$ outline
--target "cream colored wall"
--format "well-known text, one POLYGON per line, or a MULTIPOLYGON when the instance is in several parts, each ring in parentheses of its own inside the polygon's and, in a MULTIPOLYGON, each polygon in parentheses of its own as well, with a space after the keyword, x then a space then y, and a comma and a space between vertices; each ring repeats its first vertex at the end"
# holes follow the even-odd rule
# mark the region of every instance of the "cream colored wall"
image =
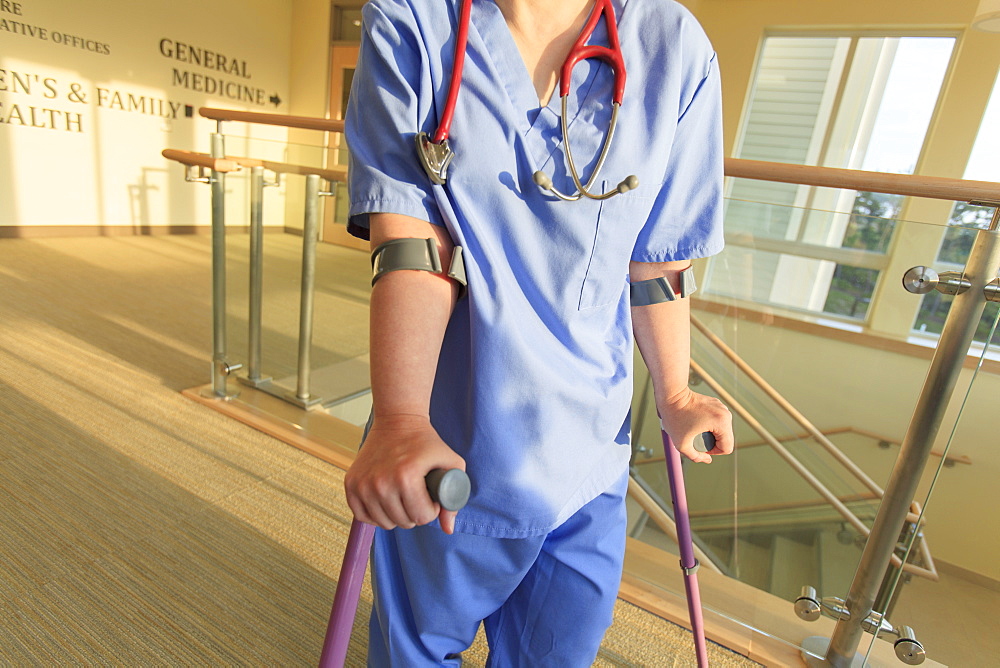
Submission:
MULTIPOLYGON (((289 81, 291 104, 288 114, 322 118, 327 116, 330 77, 329 64, 331 5, 330 0, 293 0, 291 4, 292 10, 292 46, 290 56, 291 65, 289 81)), ((326 166, 325 134, 314 131, 293 129, 289 131, 289 161, 315 166, 326 166)), ((304 201, 304 178, 290 178, 286 194, 285 221, 286 228, 302 229, 303 225, 304 201)), ((323 205, 330 200, 321 198, 323 205)))
MULTIPOLYGON (((291 6, 287 3, 258 0, 173 0, 169 2, 135 2, 131 0, 23 0, 2 4, 0 31, 0 174, 0 226, 88 226, 140 228, 174 225, 206 225, 210 223, 209 188, 183 182, 183 168, 160 157, 160 151, 167 147, 207 152, 215 123, 197 116, 197 107, 208 106, 287 113, 289 94, 288 78, 291 43, 291 6), (165 56, 159 47, 163 38, 213 52, 239 64, 236 71, 222 71, 165 56), (248 101, 208 91, 203 76, 230 86, 251 88, 255 99, 248 101), (79 39, 83 45, 66 45, 66 35, 79 39), (194 118, 185 117, 185 105, 195 109, 194 118), (269 100, 274 94, 282 100, 277 106, 269 100)), ((237 193, 227 201, 227 221, 246 225, 245 177, 230 177, 226 188, 237 193)), ((284 131, 253 129, 251 137, 284 139, 284 131)), ((241 124, 228 124, 227 133, 248 134, 241 124)), ((231 141, 230 153, 248 148, 246 142, 231 141)), ((281 210, 277 198, 267 211, 281 210)))

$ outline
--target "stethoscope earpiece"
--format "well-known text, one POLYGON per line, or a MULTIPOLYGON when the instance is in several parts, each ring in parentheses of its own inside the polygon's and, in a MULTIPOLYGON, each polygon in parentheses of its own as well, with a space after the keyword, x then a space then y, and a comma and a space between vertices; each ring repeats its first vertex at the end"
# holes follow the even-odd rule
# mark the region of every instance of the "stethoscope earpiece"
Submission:
POLYGON ((639 185, 639 181, 637 175, 631 175, 619 183, 616 189, 618 193, 623 194, 631 190, 637 189, 639 185))
POLYGON ((536 185, 543 190, 550 191, 554 189, 553 183, 551 179, 547 174, 540 170, 533 173, 533 180, 536 185))
POLYGON ((551 178, 544 172, 538 169, 532 176, 534 183, 541 189, 552 193, 560 199, 566 201, 574 201, 578 200, 583 196, 587 196, 588 198, 601 200, 609 198, 616 194, 623 194, 631 190, 636 190, 639 186, 639 178, 635 175, 631 175, 619 183, 615 189, 601 195, 594 195, 586 191, 580 191, 573 195, 566 195, 562 193, 555 188, 551 178))

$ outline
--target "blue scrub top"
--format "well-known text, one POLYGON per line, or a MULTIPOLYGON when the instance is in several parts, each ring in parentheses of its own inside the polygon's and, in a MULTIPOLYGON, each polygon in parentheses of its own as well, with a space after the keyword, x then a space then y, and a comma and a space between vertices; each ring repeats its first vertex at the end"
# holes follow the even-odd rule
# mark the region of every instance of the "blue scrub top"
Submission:
MULTIPOLYGON (((434 134, 448 92, 460 0, 372 0, 363 7, 364 33, 347 116, 351 229, 364 237, 370 212, 400 213, 446 226, 455 244, 464 247, 469 293, 458 302, 446 333, 431 402, 431 421, 444 440, 466 459, 475 493, 455 524, 458 531, 501 538, 546 534, 619 479, 629 463, 633 344, 627 285, 628 261, 657 262, 705 257, 722 250, 721 210, 722 156, 720 84, 713 48, 690 12, 671 0, 631 0, 614 3, 628 78, 613 144, 600 178, 605 191, 632 173, 639 177, 639 189, 604 201, 563 202, 538 189, 531 177, 538 168, 547 172, 561 192, 575 192, 562 153, 558 88, 549 104, 541 108, 530 77, 502 14, 492 0, 473 0, 466 60, 450 140, 455 155, 445 186, 433 186, 418 161, 413 141, 417 130, 434 134)), ((585 182, 598 155, 610 119, 613 83, 610 67, 590 59, 574 67, 569 102, 571 146, 585 182)), ((608 44, 603 20, 590 43, 608 44)))

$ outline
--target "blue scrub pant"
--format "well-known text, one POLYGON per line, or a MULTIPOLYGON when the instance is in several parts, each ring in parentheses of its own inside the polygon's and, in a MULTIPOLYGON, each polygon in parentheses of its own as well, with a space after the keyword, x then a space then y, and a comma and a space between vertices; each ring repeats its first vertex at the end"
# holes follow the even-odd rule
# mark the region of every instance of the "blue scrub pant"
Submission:
POLYGON ((460 653, 470 646, 482 621, 490 648, 488 666, 556 666, 566 668, 591 666, 610 622, 620 583, 625 544, 627 475, 546 536, 510 539, 461 534, 445 535, 436 524, 409 530, 376 531, 373 550, 374 607, 370 623, 369 667, 461 666, 460 653))

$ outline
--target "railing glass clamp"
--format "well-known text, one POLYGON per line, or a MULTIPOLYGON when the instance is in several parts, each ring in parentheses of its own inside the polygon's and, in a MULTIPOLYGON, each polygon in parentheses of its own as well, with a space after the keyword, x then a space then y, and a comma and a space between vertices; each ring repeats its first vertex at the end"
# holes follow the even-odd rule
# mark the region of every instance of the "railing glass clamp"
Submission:
POLYGON ((894 650, 897 657, 904 663, 908 665, 918 665, 924 662, 926 658, 926 651, 922 644, 916 639, 912 628, 903 625, 898 632, 899 637, 894 644, 894 650))
POLYGON ((964 273, 953 271, 943 272, 939 274, 931 268, 923 266, 915 266, 908 270, 903 276, 903 287, 909 292, 915 294, 926 294, 935 289, 944 294, 959 295, 971 288, 971 282, 964 277, 964 273))
POLYGON ((794 609, 797 616, 806 621, 817 621, 822 615, 822 609, 816 589, 810 586, 804 586, 799 597, 794 601, 794 609))
POLYGON ((984 287, 984 292, 986 300, 992 302, 1000 302, 1000 278, 996 278, 984 287))

